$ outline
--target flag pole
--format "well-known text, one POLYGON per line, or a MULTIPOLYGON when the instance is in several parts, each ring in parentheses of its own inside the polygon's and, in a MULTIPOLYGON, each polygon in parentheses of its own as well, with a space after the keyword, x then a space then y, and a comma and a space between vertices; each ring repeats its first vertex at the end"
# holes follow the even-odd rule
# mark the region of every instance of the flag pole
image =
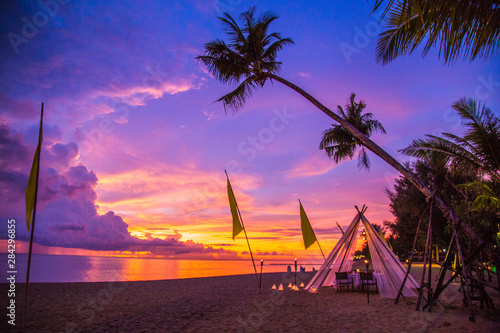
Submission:
MULTIPOLYGON (((260 288, 259 279, 253 255, 248 238, 246 230, 241 214, 239 207, 236 201, 235 199, 236 210, 237 209, 241 224, 242 224, 243 230, 245 234, 245 236, 251 257, 255 273, 255 274, 259 288, 260 291, 260 288)), ((228 175, 226 170, 225 169, 225 173, 228 180, 229 180, 228 175)))
POLYGON ((317 240, 318 245, 323 256, 325 261, 326 261, 326 258, 320 245, 319 241, 317 240))
POLYGON ((42 134, 43 118, 43 108, 44 104, 42 102, 41 107, 41 114, 39 134, 39 140, 37 148, 39 151, 37 156, 37 160, 36 177, 34 198, 33 215, 31 223, 31 229, 29 250, 28 257, 27 271, 26 280, 25 303, 24 327, 26 327, 27 316, 28 306, 28 298, 29 282, 31 261, 33 242, 35 225, 36 215, 37 196, 38 190, 38 184, 40 165, 40 157, 41 151, 42 137, 41 132, 42 134))
POLYGON ((255 273, 255 275, 257 279, 257 283, 259 286, 259 280, 257 271, 253 255, 249 242, 245 226, 244 225, 241 215, 241 213, 237 204, 236 202, 236 205, 240 219, 241 222, 243 227, 243 230, 245 234, 245 236, 251 257, 255 273))

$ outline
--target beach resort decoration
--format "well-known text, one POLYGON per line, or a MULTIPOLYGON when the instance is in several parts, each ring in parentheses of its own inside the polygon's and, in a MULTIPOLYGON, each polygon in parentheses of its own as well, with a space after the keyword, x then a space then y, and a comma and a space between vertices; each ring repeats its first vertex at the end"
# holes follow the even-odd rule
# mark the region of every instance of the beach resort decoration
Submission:
POLYGON ((256 277, 259 290, 260 293, 261 289, 261 280, 258 275, 253 255, 245 228, 243 222, 240 211, 235 198, 234 193, 231 186, 227 172, 226 170, 225 172, 227 180, 227 189, 230 208, 231 213, 233 222, 233 241, 237 235, 243 231, 244 231, 245 236, 248 246, 256 277))
MULTIPOLYGON (((224 83, 238 86, 233 90, 216 100, 223 103, 225 112, 229 110, 236 112, 241 109, 257 89, 265 87, 265 82, 278 82, 295 91, 326 115, 339 124, 352 139, 355 144, 374 153, 399 172, 421 192, 428 198, 433 197, 435 207, 439 209, 447 219, 450 226, 458 228, 462 236, 467 238, 473 246, 480 247, 485 256, 492 262, 500 263, 500 255, 493 243, 485 240, 463 219, 439 192, 432 189, 432 187, 370 139, 368 133, 363 133, 347 119, 341 115, 331 110, 314 97, 298 86, 278 75, 281 63, 276 60, 278 52, 286 46, 295 43, 289 38, 282 38, 278 32, 268 32, 269 25, 279 17, 271 11, 258 15, 256 7, 252 7, 240 14, 241 27, 232 16, 226 13, 219 17, 228 38, 228 43, 218 39, 205 43, 204 48, 204 53, 195 58, 204 63, 210 73, 218 80, 224 83)), ((346 154, 340 154, 339 158, 346 154)), ((363 156, 362 162, 366 161, 363 156)))
POLYGON ((280 284, 278 290, 282 290, 280 291, 284 290, 283 285, 284 284, 280 284))
POLYGON ((294 286, 290 283, 289 282, 288 288, 292 288, 294 286))
POLYGON ((277 289, 275 284, 274 283, 271 289, 273 290, 276 290, 277 289))
MULTIPOLYGON (((464 294, 463 303, 469 305, 469 321, 475 322, 474 306, 470 306, 473 301, 479 301, 481 308, 486 304, 487 308, 495 309, 492 299, 488 295, 485 287, 490 287, 499 290, 487 282, 493 282, 476 278, 479 276, 477 269, 484 274, 484 268, 478 263, 484 261, 480 260, 478 249, 467 258, 464 257, 459 240, 459 233, 453 224, 453 234, 448 247, 444 261, 440 263, 439 258, 433 260, 432 251, 432 210, 434 201, 431 197, 429 204, 420 217, 417 227, 412 248, 416 248, 417 239, 424 215, 429 209, 429 215, 427 229, 427 234, 423 267, 418 297, 416 306, 416 310, 421 311, 427 310, 432 312, 433 306, 437 304, 440 295, 458 275, 463 284, 462 288, 464 294), (441 267, 437 279, 437 285, 432 290, 432 266, 433 262, 441 267), (450 277, 446 277, 448 269, 455 273, 450 277), (465 270, 462 268, 463 262, 470 267, 465 270), (475 259, 479 261, 475 266, 470 264, 475 259), (425 288, 427 291, 427 297, 424 296, 425 288), (478 291, 479 296, 472 296, 478 291), (476 271, 474 275, 471 271, 476 271), (455 263, 451 264, 454 259, 455 263), (447 283, 444 279, 448 279, 447 283)), ((394 303, 397 304, 412 266, 415 251, 412 251, 411 257, 407 260, 408 266, 406 275, 394 303)))
POLYGON ((343 236, 344 232, 344 231, 337 221, 336 222, 336 223, 342 234, 343 236))
POLYGON ((25 195, 26 205, 26 219, 28 232, 31 229, 27 268, 25 300, 25 307, 24 326, 26 326, 26 320, 28 311, 28 295, 31 261, 34 233, 36 214, 36 210, 40 164, 40 157, 43 138, 43 102, 41 108, 41 114, 39 130, 39 138, 38 143, 33 160, 25 195))
POLYGON ((300 287, 304 288, 303 287, 305 286, 303 282, 300 284, 300 287))
MULTIPOLYGON (((377 285, 382 298, 396 298, 399 289, 403 283, 407 271, 380 235, 373 227, 363 214, 366 212, 367 207, 363 206, 361 212, 356 205, 358 212, 345 232, 321 267, 304 289, 315 294, 321 286, 333 286, 335 283, 335 272, 351 272, 354 259, 354 252, 356 249, 358 230, 361 223, 364 227, 372 262, 375 271, 374 275, 377 281, 377 285)), ((414 290, 418 289, 418 284, 411 275, 407 275, 407 280, 401 294, 405 297, 416 297, 417 295, 414 290)))
POLYGON ((305 247, 305 249, 308 249, 313 243, 317 242, 324 259, 326 260, 326 258, 323 252, 319 242, 313 230, 309 220, 307 216, 300 200, 299 198, 300 210, 301 224, 301 228, 305 247))

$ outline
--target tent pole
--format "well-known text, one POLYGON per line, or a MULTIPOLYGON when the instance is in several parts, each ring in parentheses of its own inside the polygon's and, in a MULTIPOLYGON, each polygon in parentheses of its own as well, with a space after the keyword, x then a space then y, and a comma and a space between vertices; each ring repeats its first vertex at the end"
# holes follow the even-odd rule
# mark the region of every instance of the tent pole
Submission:
MULTIPOLYGON (((340 266, 338 271, 340 272, 344 262, 347 255, 347 253, 352 241, 356 234, 356 232, 352 232, 352 234, 350 236, 349 242, 347 244, 347 248, 345 252, 340 266)), ((356 229, 358 228, 355 228, 352 230, 356 229)), ((359 229, 359 224, 358 227, 359 229)), ((360 217, 361 219, 361 216, 360 217)), ((359 220, 358 221, 359 223, 359 220)))
POLYGON ((334 247, 328 257, 315 275, 311 278, 306 287, 306 291, 315 283, 319 280, 320 282, 318 286, 322 285, 329 274, 328 272, 325 272, 325 268, 330 265, 332 261, 337 255, 342 247, 342 243, 349 238, 352 232, 356 229, 355 224, 359 223, 359 219, 355 223, 356 219, 355 217, 348 227, 346 231, 341 238, 334 247))
MULTIPOLYGON (((364 223, 363 218, 367 221, 368 225, 368 226, 373 233, 375 238, 380 237, 382 237, 376 231, 367 219, 366 219, 363 214, 362 219, 363 224, 365 224, 365 221, 364 223)), ((378 246, 374 241, 373 244, 373 245, 376 252, 380 258, 382 258, 378 246)), ((383 259, 381 262, 384 267, 386 271, 389 271, 383 259)), ((388 276, 393 286, 394 285, 395 287, 395 284, 391 276, 390 275, 388 276)), ((388 245, 381 239, 380 238, 380 243, 386 246, 388 245)))

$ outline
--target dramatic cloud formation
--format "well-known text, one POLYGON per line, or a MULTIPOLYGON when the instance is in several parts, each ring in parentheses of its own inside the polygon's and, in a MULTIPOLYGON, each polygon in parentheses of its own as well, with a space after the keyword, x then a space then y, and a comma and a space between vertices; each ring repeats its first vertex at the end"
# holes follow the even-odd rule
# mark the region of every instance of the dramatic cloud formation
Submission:
MULTIPOLYGON (((36 230, 36 243, 46 246, 77 248, 98 251, 122 251, 148 253, 158 256, 165 256, 187 254, 215 254, 235 257, 235 252, 206 247, 202 244, 191 241, 181 241, 182 235, 174 230, 164 229, 172 234, 161 239, 150 236, 143 239, 131 235, 126 222, 112 211, 99 215, 96 205, 97 197, 95 190, 98 184, 97 175, 76 159, 80 156, 78 146, 72 142, 67 144, 55 143, 46 138, 42 152, 36 230)), ((0 185, 3 190, 2 197, 7 199, 0 204, 1 212, 10 218, 16 217, 18 224, 17 240, 29 240, 28 234, 24 227, 24 216, 19 214, 24 206, 24 192, 28 177, 26 168, 30 163, 32 149, 22 143, 20 135, 12 133, 7 124, 0 124, 0 152, 2 156, 0 179, 0 185)), ((2 238, 6 238, 6 229, 1 231, 2 238)))
MULTIPOLYGON (((353 1, 199 1, 57 1, 50 14, 43 7, 44 1, 0 1, 0 102, 0 219, 16 218, 19 241, 29 239, 25 226, 24 192, 38 134, 40 103, 44 103, 44 137, 36 240, 45 253, 70 249, 126 255, 225 257, 244 255, 247 247, 242 235, 233 242, 224 170, 228 172, 254 251, 264 256, 318 257, 316 250, 302 250, 298 198, 302 202, 326 252, 340 236, 336 223, 348 226, 356 212, 354 205, 368 205, 367 218, 378 225, 391 218, 384 189, 392 187, 397 172, 371 153, 371 172, 358 171, 357 160, 336 164, 318 149, 322 133, 333 121, 296 92, 274 81, 257 90, 238 113, 225 113, 222 104, 213 102, 236 87, 219 83, 195 57, 203 53, 203 45, 212 40, 226 38, 217 16, 226 10, 234 17, 256 4, 259 11, 271 10, 281 15, 269 28, 293 39, 296 44, 280 51, 281 75, 307 91, 332 110, 344 105, 350 93, 355 92, 387 130, 387 135, 374 134, 372 139, 400 161, 406 161, 397 151, 416 138, 447 131, 459 134, 462 125, 450 105, 461 97, 475 97, 498 113, 499 59, 444 66, 433 49, 424 60, 417 55, 402 57, 383 67, 374 62, 376 37, 366 27, 376 27, 376 18, 369 16, 372 4, 353 1), (357 50, 346 54, 346 44, 357 50)), ((0 238, 6 238, 6 228, 0 230, 0 238)))

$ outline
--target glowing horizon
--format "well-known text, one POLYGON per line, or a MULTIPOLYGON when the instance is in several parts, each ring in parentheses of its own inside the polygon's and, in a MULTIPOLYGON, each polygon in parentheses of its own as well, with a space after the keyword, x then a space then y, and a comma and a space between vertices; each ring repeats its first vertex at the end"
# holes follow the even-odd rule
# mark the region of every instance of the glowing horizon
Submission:
MULTIPOLYGON (((385 189, 391 189, 398 172, 370 152, 371 172, 357 170, 357 158, 336 164, 318 149, 321 135, 333 122, 297 93, 277 83, 267 85, 253 95, 239 113, 225 115, 223 105, 213 101, 235 88, 218 82, 195 57, 203 53, 203 44, 217 38, 227 39, 217 19, 217 3, 193 0, 180 3, 98 3, 86 1, 58 6, 57 12, 26 41, 18 44, 5 37, 1 48, 2 70, 0 101, 0 152, 2 196, 1 219, 16 219, 21 254, 29 237, 25 227, 24 192, 37 140, 40 104, 45 102, 44 139, 41 157, 40 188, 35 239, 37 253, 155 257, 161 258, 230 259, 249 257, 243 233, 233 242, 224 170, 228 171, 254 254, 261 258, 321 258, 317 244, 305 251, 302 239, 298 199, 302 202, 326 256, 340 236, 336 221, 345 228, 356 214, 355 205, 368 205, 367 218, 376 225, 393 219, 385 189)), ((334 111, 354 91, 386 129, 388 135, 374 134, 371 138, 400 162, 410 161, 397 151, 426 134, 461 131, 460 121, 450 104, 465 96, 474 97, 498 113, 499 58, 445 66, 434 48, 425 59, 417 53, 380 66, 375 61, 374 17, 370 17, 371 3, 325 3, 318 1, 284 4, 279 1, 240 1, 226 7, 233 17, 256 4, 259 11, 272 10, 281 16, 269 28, 295 40, 295 45, 282 50, 277 59, 283 62, 280 75, 303 88, 334 111)), ((35 2, 2 3, 2 32, 23 35, 23 24, 41 10, 35 2)), ((6 227, 0 231, 0 245, 7 237, 6 227)))

